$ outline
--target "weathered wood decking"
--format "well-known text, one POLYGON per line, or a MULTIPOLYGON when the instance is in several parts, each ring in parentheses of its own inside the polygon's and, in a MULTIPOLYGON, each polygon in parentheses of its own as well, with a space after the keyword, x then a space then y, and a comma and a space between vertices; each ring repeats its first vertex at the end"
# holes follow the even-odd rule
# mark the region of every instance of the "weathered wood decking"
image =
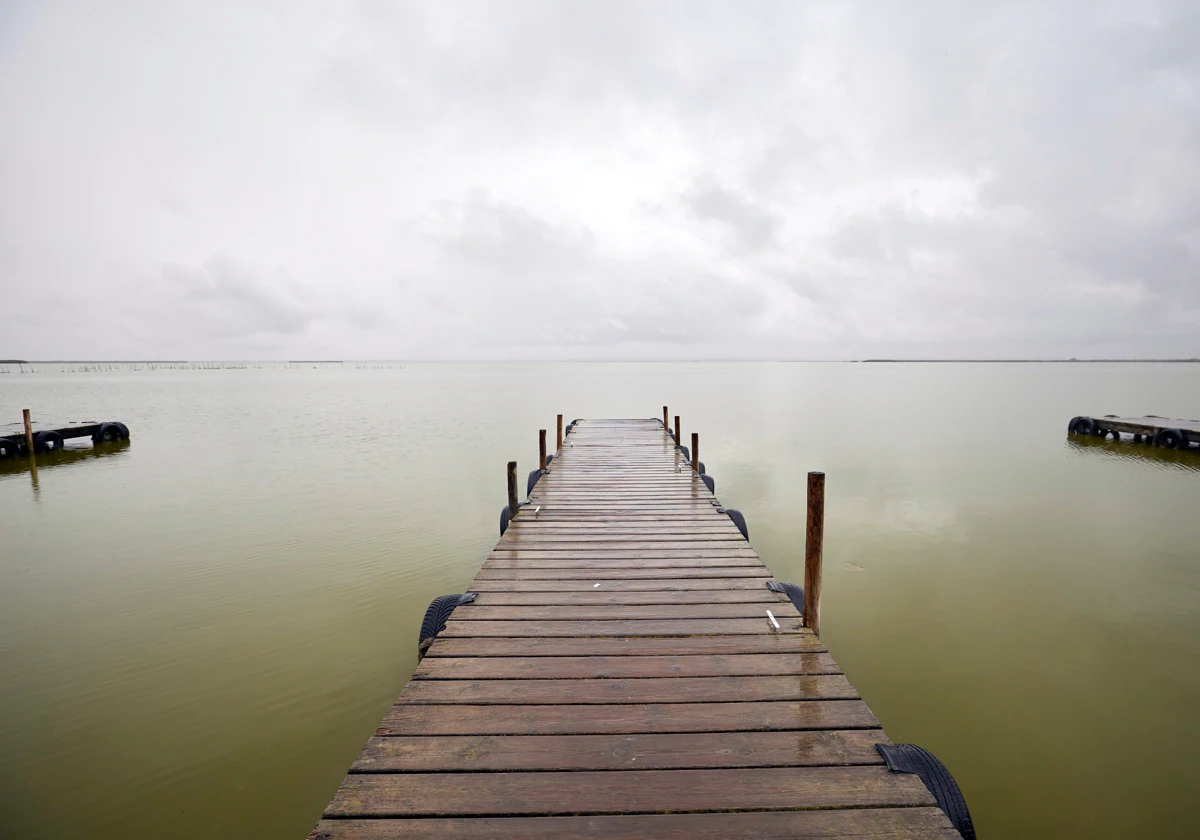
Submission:
POLYGON ((312 837, 341 839, 444 840, 448 838, 683 838, 959 838, 917 775, 889 774, 873 745, 887 740, 877 720, 785 596, 767 590, 770 573, 677 452, 658 421, 581 421, 471 584, 477 602, 458 607, 330 802, 312 837), (769 608, 783 627, 777 634, 766 622, 769 608))

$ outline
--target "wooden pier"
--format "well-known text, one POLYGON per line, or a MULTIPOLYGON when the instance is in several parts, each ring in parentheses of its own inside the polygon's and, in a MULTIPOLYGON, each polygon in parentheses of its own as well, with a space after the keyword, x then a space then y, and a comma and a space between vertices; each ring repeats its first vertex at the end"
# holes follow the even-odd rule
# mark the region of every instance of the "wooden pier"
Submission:
POLYGON ((919 776, 889 770, 875 745, 889 743, 881 725, 787 596, 767 588, 772 576, 659 420, 590 420, 576 423, 470 586, 477 599, 457 607, 329 803, 311 840, 444 840, 448 838, 686 838, 698 840, 741 838, 961 838, 919 776))
POLYGON ((89 438, 95 444, 125 440, 129 440, 130 434, 128 427, 117 421, 102 422, 90 421, 59 423, 32 423, 27 409, 22 424, 0 425, 0 460, 36 453, 49 453, 63 449, 66 440, 82 438, 89 438))
POLYGON ((1131 436, 1132 442, 1149 444, 1172 449, 1189 449, 1193 443, 1200 444, 1200 421, 1175 419, 1154 416, 1124 417, 1113 415, 1099 417, 1080 416, 1072 418, 1068 424, 1068 433, 1105 438, 1110 436, 1119 441, 1123 434, 1131 436))

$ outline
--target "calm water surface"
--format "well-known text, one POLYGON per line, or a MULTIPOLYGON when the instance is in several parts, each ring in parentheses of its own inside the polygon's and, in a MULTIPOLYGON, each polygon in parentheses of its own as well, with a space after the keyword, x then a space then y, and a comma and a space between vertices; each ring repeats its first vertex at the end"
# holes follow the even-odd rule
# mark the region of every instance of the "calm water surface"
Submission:
POLYGON ((780 579, 802 580, 805 472, 821 468, 829 474, 823 638, 893 737, 935 750, 961 782, 982 837, 1195 838, 1200 826, 1200 456, 1065 439, 1072 414, 1141 413, 1200 418, 1200 365, 738 364, 410 364, 376 369, 336 368, 63 372, 57 365, 0 375, 0 423, 18 419, 24 406, 43 419, 123 419, 134 440, 102 456, 42 458, 36 480, 25 467, 0 469, 0 819, 7 836, 30 838, 303 838, 415 665, 416 633, 431 598, 465 589, 496 538, 508 459, 535 467, 537 430, 566 417, 659 416, 663 403, 682 415, 685 435, 697 430, 720 499, 745 511, 755 547, 780 579))

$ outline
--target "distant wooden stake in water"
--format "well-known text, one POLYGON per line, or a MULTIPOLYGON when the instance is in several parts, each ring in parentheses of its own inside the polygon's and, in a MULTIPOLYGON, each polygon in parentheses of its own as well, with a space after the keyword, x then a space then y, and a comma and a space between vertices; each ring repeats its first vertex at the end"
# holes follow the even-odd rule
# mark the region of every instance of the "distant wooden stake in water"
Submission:
POLYGON ((517 483, 517 477, 516 472, 517 466, 517 462, 508 462, 507 469, 507 484, 508 502, 510 519, 514 519, 518 512, 517 483))
POLYGON ((806 535, 803 624, 819 636, 820 624, 820 601, 822 578, 824 500, 825 476, 824 472, 810 472, 808 476, 807 493, 807 526, 806 535))
POLYGON ((539 465, 538 469, 543 471, 546 470, 547 458, 547 430, 543 429, 539 431, 539 465))
POLYGON ((663 422, 665 431, 669 431, 668 420, 668 406, 663 406, 663 422))
POLYGON ((674 431, 675 441, 677 445, 681 444, 680 435, 680 419, 679 415, 675 415, 674 420, 674 431))
POLYGON ((563 443, 563 414, 557 414, 557 437, 556 452, 560 451, 563 443))
POLYGON ((691 436, 691 453, 692 467, 694 474, 699 475, 698 438, 698 433, 693 432, 691 436))

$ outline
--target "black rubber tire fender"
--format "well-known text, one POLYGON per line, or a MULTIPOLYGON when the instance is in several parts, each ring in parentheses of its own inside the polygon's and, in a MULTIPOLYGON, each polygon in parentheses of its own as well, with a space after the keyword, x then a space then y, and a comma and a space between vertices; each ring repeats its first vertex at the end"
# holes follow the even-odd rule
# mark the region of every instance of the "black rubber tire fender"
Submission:
POLYGON ((951 773, 933 754, 921 747, 909 744, 876 744, 876 748, 887 764, 889 771, 915 774, 919 777, 953 825, 965 840, 976 840, 976 835, 965 799, 951 773))
POLYGON ((728 515, 744 538, 748 541, 748 527, 744 516, 739 510, 726 508, 724 512, 728 515))
POLYGON ((788 595, 789 600, 802 617, 804 609, 804 595, 803 588, 793 583, 770 580, 765 583, 768 589, 775 592, 788 595))
POLYGON ((423 618, 419 638, 418 650, 422 653, 428 647, 428 643, 434 639, 445 629, 448 619, 456 608, 460 605, 474 601, 477 597, 476 593, 469 592, 459 595, 445 595, 435 598, 428 607, 423 618))
POLYGON ((1078 434, 1088 435, 1096 433, 1097 428, 1096 421, 1089 417, 1083 416, 1074 419, 1075 427, 1074 431, 1078 434))
POLYGON ((120 439, 121 432, 116 423, 106 422, 100 424, 92 436, 93 444, 115 441, 120 439))
POLYGON ((36 432, 33 438, 35 452, 40 453, 44 453, 63 450, 64 442, 63 437, 59 432, 52 430, 47 430, 36 432))
POLYGON ((527 491, 526 496, 528 497, 532 492, 539 479, 546 472, 540 469, 529 472, 527 483, 527 491))
POLYGON ((1155 437, 1155 442, 1158 446, 1172 449, 1183 448, 1187 447, 1187 438, 1183 430, 1175 429, 1161 429, 1155 437))
POLYGON ((700 478, 711 493, 715 494, 715 479, 711 476, 701 473, 700 478))
POLYGON ((120 431, 120 440, 129 440, 130 434, 128 427, 124 423, 114 420, 113 425, 117 426, 120 431))
POLYGON ((1068 424, 1067 430, 1069 434, 1077 432, 1077 426, 1082 417, 1076 416, 1071 419, 1068 424))
POLYGON ((499 528, 500 532, 500 536, 503 536, 510 522, 510 512, 509 507, 507 504, 502 507, 502 511, 500 515, 500 524, 499 528))
POLYGON ((15 458, 20 455, 22 446, 18 440, 11 438, 0 438, 0 459, 11 458, 15 458))
POLYGON ((681 445, 677 445, 677 449, 681 451, 685 460, 690 460, 690 455, 688 447, 681 445))

